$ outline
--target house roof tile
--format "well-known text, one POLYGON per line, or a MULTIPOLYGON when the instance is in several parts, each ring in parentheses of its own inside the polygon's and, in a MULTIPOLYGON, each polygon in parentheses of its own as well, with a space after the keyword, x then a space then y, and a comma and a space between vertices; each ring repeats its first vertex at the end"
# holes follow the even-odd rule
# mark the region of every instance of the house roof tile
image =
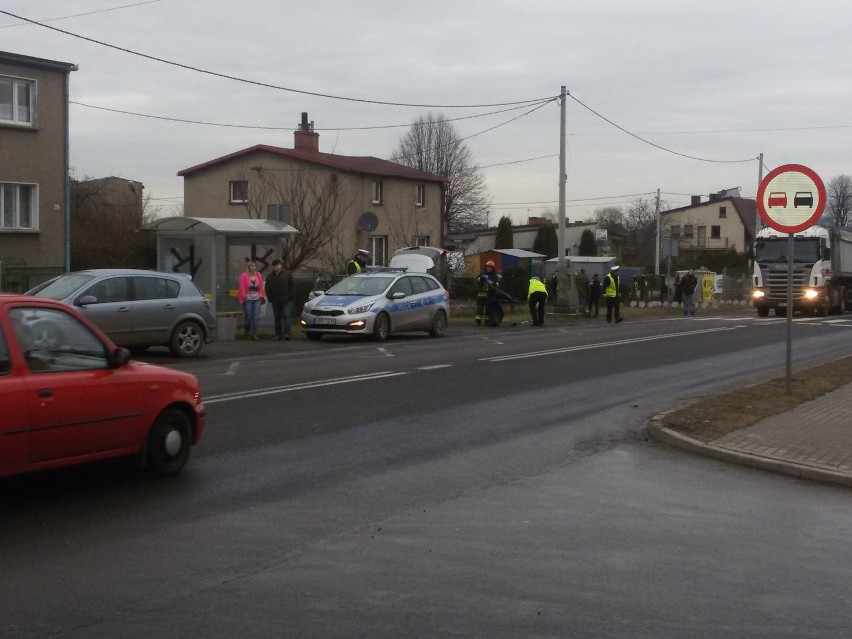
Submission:
POLYGON ((389 161, 369 156, 346 156, 324 153, 315 151, 291 149, 266 145, 257 145, 238 151, 180 171, 176 175, 183 177, 232 160, 254 154, 267 153, 310 163, 345 172, 384 177, 395 177, 420 181, 443 182, 445 178, 428 172, 422 171, 389 161))

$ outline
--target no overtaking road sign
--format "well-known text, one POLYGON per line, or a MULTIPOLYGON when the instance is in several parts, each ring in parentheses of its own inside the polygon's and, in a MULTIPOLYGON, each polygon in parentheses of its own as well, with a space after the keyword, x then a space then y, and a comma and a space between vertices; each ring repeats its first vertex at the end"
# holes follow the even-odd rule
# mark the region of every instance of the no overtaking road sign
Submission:
POLYGON ((757 206, 761 217, 767 225, 781 232, 792 234, 811 227, 823 213, 826 202, 826 192, 823 182, 813 170, 798 164, 787 164, 774 169, 762 181, 757 192, 757 206))

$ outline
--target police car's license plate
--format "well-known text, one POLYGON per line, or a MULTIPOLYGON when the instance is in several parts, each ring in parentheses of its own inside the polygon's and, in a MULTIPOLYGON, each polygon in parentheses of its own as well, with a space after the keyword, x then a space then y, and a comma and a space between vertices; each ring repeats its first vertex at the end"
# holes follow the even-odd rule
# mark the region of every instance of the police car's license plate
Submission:
POLYGON ((322 325, 334 325, 336 322, 334 318, 333 318, 317 317, 319 318, 315 318, 315 324, 322 325))

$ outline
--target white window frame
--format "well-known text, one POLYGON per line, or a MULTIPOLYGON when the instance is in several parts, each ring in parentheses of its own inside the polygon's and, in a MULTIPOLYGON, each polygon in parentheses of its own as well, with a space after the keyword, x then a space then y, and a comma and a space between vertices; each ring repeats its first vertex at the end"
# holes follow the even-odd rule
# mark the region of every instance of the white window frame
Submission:
POLYGON ((0 232, 17 231, 38 231, 38 209, 38 184, 0 182, 0 232), (29 189, 29 225, 25 226, 21 225, 21 193, 24 188, 29 189), (11 213, 6 209, 11 204, 12 208, 11 213), (7 220, 11 214, 11 219, 7 225, 7 220))
POLYGON ((249 185, 248 180, 231 180, 229 183, 229 203, 234 204, 246 204, 249 200, 249 185), (245 198, 237 198, 235 195, 235 184, 245 184, 245 198))
POLYGON ((11 105, 5 105, 6 108, 10 110, 11 117, 7 117, 4 113, 4 105, 0 105, 0 123, 8 125, 27 127, 33 127, 35 120, 35 101, 37 85, 35 80, 4 75, 0 75, 0 81, 7 83, 11 83, 12 93, 11 99, 12 99, 11 105), (21 113, 20 94, 22 87, 29 87, 28 103, 24 106, 28 111, 28 118, 21 113))
POLYGON ((387 255, 388 240, 387 236, 370 236, 368 239, 370 255, 370 266, 382 266, 386 265, 387 255))
POLYGON ((380 180, 374 180, 372 183, 372 204, 382 204, 383 198, 383 182, 380 180))
POLYGON ((426 191, 426 184, 417 184, 415 188, 416 188, 415 199, 415 207, 425 207, 426 191))
POLYGON ((426 235, 420 235, 416 236, 411 236, 411 246, 430 246, 430 236, 426 235))

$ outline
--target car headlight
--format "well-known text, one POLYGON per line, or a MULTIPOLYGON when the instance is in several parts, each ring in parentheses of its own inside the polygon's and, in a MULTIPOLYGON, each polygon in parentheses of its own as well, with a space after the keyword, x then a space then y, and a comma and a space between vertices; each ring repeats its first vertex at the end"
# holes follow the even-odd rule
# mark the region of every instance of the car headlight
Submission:
POLYGON ((374 304, 376 302, 369 302, 371 303, 361 305, 348 310, 348 313, 352 315, 362 314, 368 312, 374 304))
POLYGON ((805 299, 812 300, 818 298, 820 294, 818 290, 814 289, 806 289, 802 292, 805 299))
POLYGON ((754 299, 761 299, 766 296, 764 291, 759 289, 755 289, 752 293, 753 300, 754 299))

